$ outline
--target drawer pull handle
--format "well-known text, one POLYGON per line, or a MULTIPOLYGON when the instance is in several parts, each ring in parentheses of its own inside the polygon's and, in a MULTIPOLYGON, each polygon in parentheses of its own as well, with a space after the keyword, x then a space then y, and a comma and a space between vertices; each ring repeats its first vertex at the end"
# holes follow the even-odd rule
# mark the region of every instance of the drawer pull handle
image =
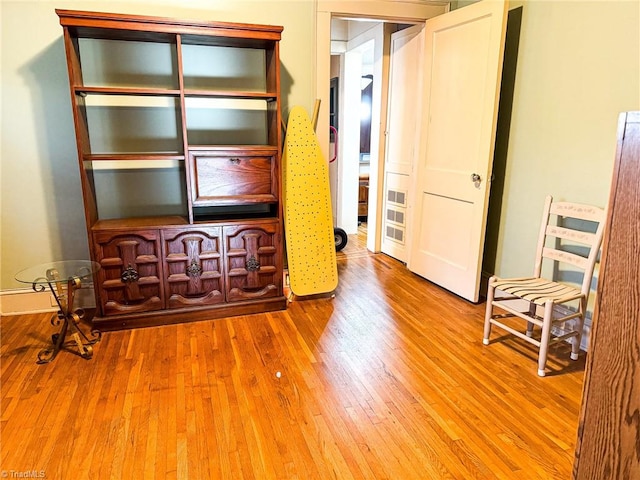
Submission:
POLYGON ((260 270, 261 265, 260 265, 259 261, 254 257, 256 256, 251 255, 251 257, 247 261, 245 266, 247 271, 251 272, 260 270))
POLYGON ((193 259, 191 263, 186 269, 187 275, 190 277, 198 277, 202 274, 202 269, 197 260, 193 259))
POLYGON ((135 268, 130 264, 129 264, 127 268, 122 271, 121 276, 121 281, 124 283, 137 282, 139 278, 139 274, 135 268))
POLYGON ((231 164, 238 165, 240 164, 240 159, 238 158, 230 158, 229 161, 231 164))

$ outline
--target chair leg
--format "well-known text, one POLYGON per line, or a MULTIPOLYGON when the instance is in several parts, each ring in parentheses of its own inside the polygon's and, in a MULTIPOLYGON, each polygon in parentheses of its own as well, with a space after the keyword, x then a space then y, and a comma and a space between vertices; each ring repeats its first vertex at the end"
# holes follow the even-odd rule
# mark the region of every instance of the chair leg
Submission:
MULTIPOLYGON (((534 325, 532 322, 527 322, 526 336, 529 337, 533 337, 533 333, 534 325)), ((536 312, 536 308, 537 308, 535 303, 531 302, 529 305, 529 314, 531 317, 535 317, 536 312)))
POLYGON ((545 306, 542 330, 541 343, 539 351, 538 370, 538 376, 545 377, 545 370, 552 323, 553 309, 553 301, 547 301, 545 306))
POLYGON ((580 315, 577 319, 577 327, 578 333, 572 340, 572 351, 570 357, 573 361, 578 360, 580 348, 584 327, 584 321, 587 307, 586 303, 586 299, 583 297, 580 301, 580 315))
POLYGON ((495 287, 491 285, 496 278, 497 277, 493 276, 489 279, 488 286, 487 299, 484 328, 483 343, 485 345, 489 345, 489 339, 491 331, 491 319, 493 311, 493 303, 495 291, 495 287))

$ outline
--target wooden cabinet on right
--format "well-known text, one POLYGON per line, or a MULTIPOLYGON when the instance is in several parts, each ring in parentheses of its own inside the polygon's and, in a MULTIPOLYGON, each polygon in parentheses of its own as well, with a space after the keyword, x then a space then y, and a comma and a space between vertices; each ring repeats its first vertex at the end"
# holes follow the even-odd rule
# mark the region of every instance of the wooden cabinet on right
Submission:
POLYGON ((620 115, 617 151, 609 203, 596 303, 587 362, 573 476, 574 480, 634 480, 640 478, 640 187, 640 112, 630 112, 620 115))

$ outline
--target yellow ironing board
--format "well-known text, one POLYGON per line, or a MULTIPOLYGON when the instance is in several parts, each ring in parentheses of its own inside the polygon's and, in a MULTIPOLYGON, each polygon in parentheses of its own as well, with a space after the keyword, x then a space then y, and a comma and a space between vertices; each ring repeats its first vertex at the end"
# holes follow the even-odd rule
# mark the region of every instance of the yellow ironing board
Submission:
POLYGON ((288 120, 283 155, 283 179, 285 235, 290 287, 293 294, 300 296, 305 296, 331 292, 337 288, 338 280, 331 202, 328 165, 321 152, 312 123, 305 109, 299 105, 291 109, 288 120))

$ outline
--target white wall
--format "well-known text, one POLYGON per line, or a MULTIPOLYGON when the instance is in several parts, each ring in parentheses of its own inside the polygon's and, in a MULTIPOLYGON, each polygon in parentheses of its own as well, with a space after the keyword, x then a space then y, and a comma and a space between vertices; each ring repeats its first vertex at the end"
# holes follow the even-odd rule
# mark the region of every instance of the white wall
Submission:
POLYGON ((285 119, 292 105, 301 105, 312 111, 314 99, 314 5, 312 1, 230 0, 194 0, 187 2, 142 0, 127 2, 41 0, 41 1, 4 1, 0 2, 1 52, 1 156, 0 291, 24 287, 13 279, 13 275, 21 269, 37 263, 63 259, 88 258, 88 246, 82 204, 62 34, 55 8, 163 16, 192 19, 284 25, 281 45, 283 113, 285 119))
POLYGON ((503 276, 519 276, 531 273, 540 214, 546 194, 551 194, 558 199, 575 201, 604 206, 608 200, 616 143, 617 119, 620 111, 640 110, 640 2, 611 0, 605 1, 575 1, 529 1, 511 2, 512 6, 523 5, 522 29, 519 48, 511 125, 495 272, 503 276))

